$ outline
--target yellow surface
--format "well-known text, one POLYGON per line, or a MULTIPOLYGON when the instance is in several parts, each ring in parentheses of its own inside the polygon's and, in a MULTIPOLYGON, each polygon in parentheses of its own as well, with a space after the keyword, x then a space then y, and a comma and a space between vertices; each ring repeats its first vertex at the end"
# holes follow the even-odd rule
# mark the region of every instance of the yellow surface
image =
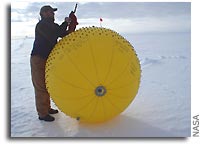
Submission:
POLYGON ((80 119, 80 121, 87 122, 102 122, 110 119, 124 111, 126 108, 132 101, 135 97, 138 91, 140 80, 140 75, 141 73, 139 61, 133 48, 130 43, 117 33, 111 30, 104 28, 90 27, 88 28, 82 28, 74 32, 60 40, 49 56, 46 65, 46 86, 53 100, 60 110, 69 116, 80 119))

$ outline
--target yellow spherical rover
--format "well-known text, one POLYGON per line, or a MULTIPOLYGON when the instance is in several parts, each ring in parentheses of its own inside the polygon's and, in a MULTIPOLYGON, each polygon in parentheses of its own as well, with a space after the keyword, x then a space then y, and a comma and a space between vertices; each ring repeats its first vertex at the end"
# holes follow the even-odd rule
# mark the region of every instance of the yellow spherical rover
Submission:
POLYGON ((80 121, 93 123, 106 121, 114 117, 124 111, 126 107, 130 104, 137 94, 140 82, 140 77, 141 73, 140 64, 132 45, 125 39, 117 33, 109 29, 97 27, 91 27, 87 28, 82 28, 72 33, 60 40, 50 54, 46 64, 46 85, 51 97, 60 110, 67 115, 80 120, 80 121))

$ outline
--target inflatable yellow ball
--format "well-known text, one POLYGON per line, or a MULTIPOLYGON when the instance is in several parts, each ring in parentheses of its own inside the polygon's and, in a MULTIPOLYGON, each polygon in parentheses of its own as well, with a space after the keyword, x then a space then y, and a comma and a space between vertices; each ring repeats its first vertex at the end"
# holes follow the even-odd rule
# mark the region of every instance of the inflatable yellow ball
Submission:
POLYGON ((124 111, 133 100, 138 92, 140 81, 141 70, 139 61, 132 45, 125 39, 117 33, 109 29, 97 27, 90 27, 88 28, 82 28, 70 34, 59 41, 54 48, 47 59, 46 68, 46 85, 51 97, 60 110, 67 115, 84 122, 94 123, 107 121, 124 111))

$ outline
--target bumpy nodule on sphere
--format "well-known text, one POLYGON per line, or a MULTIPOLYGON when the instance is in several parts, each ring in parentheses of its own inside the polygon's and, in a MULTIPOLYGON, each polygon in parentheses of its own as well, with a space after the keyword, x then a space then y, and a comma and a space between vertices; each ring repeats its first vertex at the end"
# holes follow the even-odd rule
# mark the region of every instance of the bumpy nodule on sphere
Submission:
POLYGON ((49 56, 46 65, 46 85, 51 97, 60 110, 67 115, 84 122, 94 123, 107 121, 124 111, 133 100, 138 92, 140 81, 141 70, 139 61, 132 45, 124 38, 114 31, 104 28, 90 27, 88 28, 82 28, 61 39, 56 45, 49 56))

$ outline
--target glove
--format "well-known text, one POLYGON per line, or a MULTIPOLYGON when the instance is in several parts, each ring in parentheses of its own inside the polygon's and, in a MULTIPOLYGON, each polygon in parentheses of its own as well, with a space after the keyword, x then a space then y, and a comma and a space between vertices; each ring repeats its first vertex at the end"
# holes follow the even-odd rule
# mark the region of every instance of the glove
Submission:
POLYGON ((65 20, 68 24, 68 26, 71 22, 71 18, 67 17, 65 17, 65 20))
POLYGON ((69 23, 68 33, 70 33, 74 31, 75 31, 76 27, 77 24, 78 26, 77 18, 72 10, 71 13, 70 12, 69 17, 71 20, 70 25, 69 23))
POLYGON ((78 25, 77 18, 72 10, 70 14, 69 15, 70 20, 71 18, 71 23, 75 25, 78 25))

